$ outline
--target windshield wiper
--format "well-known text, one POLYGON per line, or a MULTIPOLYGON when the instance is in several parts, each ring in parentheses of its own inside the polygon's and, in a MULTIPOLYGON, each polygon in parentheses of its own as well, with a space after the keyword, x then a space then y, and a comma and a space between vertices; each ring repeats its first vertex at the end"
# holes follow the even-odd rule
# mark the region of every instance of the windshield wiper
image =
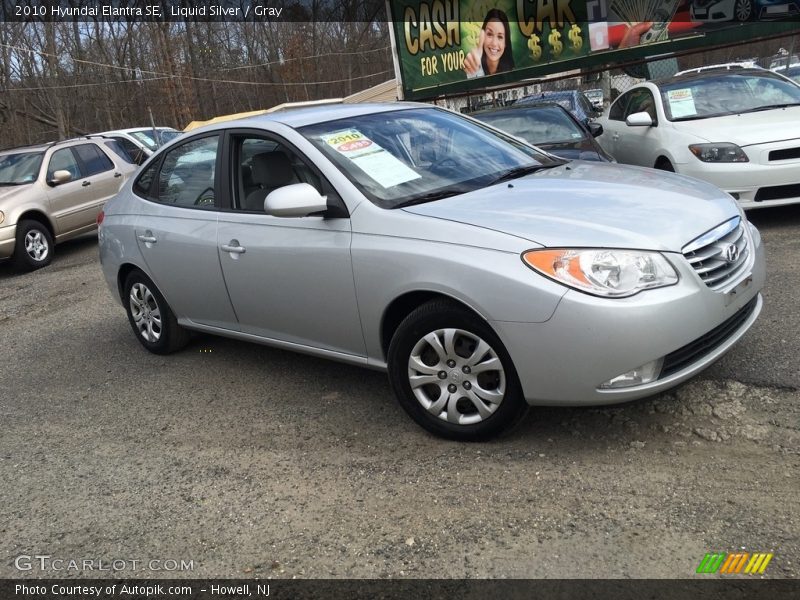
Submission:
POLYGON ((4 181, 0 181, 0 186, 15 186, 24 185, 33 182, 22 182, 4 181))
POLYGON ((469 189, 455 188, 450 188, 448 189, 435 191, 417 196, 413 197, 394 206, 395 209, 421 204, 442 199, 469 192, 469 189))
POLYGON ((795 102, 793 103, 785 103, 769 105, 761 106, 750 109, 739 111, 738 110, 739 114, 747 113, 756 112, 775 109, 780 109, 785 108, 791 106, 800 106, 800 103, 795 102))
POLYGON ((544 165, 540 164, 536 165, 531 165, 520 167, 516 167, 503 172, 498 177, 491 181, 489 185, 492 185, 521 177, 525 175, 533 173, 541 169, 550 168, 559 164, 564 164, 562 163, 558 163, 553 165, 544 165))

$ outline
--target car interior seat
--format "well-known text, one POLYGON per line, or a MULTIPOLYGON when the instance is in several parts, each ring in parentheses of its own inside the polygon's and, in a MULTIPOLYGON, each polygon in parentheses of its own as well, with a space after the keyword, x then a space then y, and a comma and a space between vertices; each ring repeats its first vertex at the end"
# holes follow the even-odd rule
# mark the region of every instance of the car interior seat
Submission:
POLYGON ((246 210, 254 210, 263 211, 264 201, 269 193, 278 188, 300 182, 294 170, 288 157, 282 152, 278 150, 254 155, 252 159, 252 181, 258 187, 245 196, 242 208, 246 210))

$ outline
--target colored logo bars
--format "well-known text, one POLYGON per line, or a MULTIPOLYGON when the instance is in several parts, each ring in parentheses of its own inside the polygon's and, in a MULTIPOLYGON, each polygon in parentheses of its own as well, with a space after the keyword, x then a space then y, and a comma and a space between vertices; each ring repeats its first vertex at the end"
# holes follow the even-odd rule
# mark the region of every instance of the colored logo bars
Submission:
POLYGON ((767 566, 773 557, 773 553, 707 553, 696 570, 696 573, 745 574, 763 574, 767 566))

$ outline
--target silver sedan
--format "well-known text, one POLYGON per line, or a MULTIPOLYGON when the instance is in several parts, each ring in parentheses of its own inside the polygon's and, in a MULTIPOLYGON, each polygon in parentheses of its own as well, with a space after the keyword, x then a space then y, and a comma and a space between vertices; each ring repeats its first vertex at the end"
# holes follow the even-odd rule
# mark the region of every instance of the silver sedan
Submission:
POLYGON ((159 150, 107 206, 100 220, 100 256, 108 286, 124 307, 136 338, 151 352, 170 353, 186 345, 190 330, 222 335, 388 371, 393 391, 408 414, 430 432, 456 440, 486 439, 514 425, 531 405, 587 405, 623 402, 661 392, 692 377, 730 349, 753 324, 761 310, 765 267, 760 236, 730 196, 709 184, 656 170, 558 159, 475 120, 424 104, 381 104, 295 110, 204 127, 159 150))

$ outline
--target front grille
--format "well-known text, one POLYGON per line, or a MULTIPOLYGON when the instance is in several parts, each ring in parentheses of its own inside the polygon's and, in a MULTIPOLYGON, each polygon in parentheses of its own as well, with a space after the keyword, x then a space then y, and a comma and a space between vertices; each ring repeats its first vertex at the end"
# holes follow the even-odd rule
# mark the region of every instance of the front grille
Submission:
POLYGON ((724 289, 727 285, 737 279, 747 267, 750 251, 745 233, 745 225, 740 217, 735 217, 696 239, 683 248, 682 253, 708 287, 716 291, 724 289))
POLYGON ((768 157, 770 161, 785 160, 800 158, 800 148, 790 148, 786 149, 776 150, 769 152, 768 157))
POLYGON ((790 185, 771 186, 759 188, 754 199, 756 201, 775 200, 780 199, 800 197, 800 184, 788 184, 790 185))
POLYGON ((758 296, 755 296, 752 300, 730 318, 704 335, 683 347, 669 354, 665 358, 660 378, 664 378, 685 368, 713 351, 733 335, 750 316, 756 308, 758 296))

